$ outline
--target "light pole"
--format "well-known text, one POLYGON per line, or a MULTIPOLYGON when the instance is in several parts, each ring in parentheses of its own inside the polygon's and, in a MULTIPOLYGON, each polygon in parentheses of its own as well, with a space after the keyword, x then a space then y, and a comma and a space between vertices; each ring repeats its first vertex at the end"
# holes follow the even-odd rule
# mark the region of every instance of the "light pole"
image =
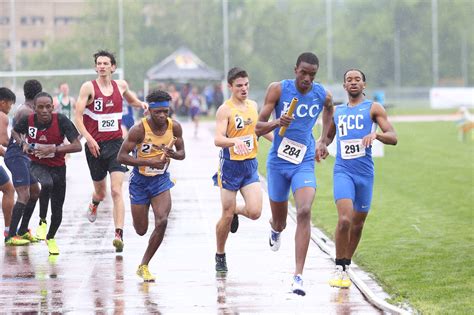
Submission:
POLYGON ((439 57, 438 44, 438 5, 437 0, 433 0, 431 1, 432 7, 432 64, 433 80, 433 84, 434 86, 438 86, 439 82, 439 76, 438 61, 439 57))
POLYGON ((123 22, 124 24, 123 17, 123 0, 118 0, 118 8, 119 28, 119 52, 120 66, 122 70, 119 74, 119 79, 124 79, 125 73, 124 51, 124 27, 123 22))
POLYGON ((224 98, 226 99, 229 97, 227 88, 225 88, 225 77, 227 74, 229 70, 229 44, 228 17, 228 0, 222 0, 223 16, 223 42, 224 64, 224 79, 222 85, 223 85, 223 89, 224 98))
MULTIPOLYGON (((11 61, 10 59, 11 66, 11 70, 15 73, 17 68, 16 65, 16 44, 17 46, 16 39, 16 29, 15 4, 15 0, 10 0, 10 12, 11 28, 10 35, 11 61)), ((13 76, 12 89, 15 90, 16 88, 16 76, 13 76)))
POLYGON ((395 26, 394 47, 394 81, 396 89, 400 88, 401 84, 401 73, 400 52, 400 31, 397 26, 395 26))
POLYGON ((332 31, 332 4, 331 0, 326 0, 326 20, 327 42, 327 79, 329 84, 333 83, 333 51, 332 42, 333 38, 332 31))

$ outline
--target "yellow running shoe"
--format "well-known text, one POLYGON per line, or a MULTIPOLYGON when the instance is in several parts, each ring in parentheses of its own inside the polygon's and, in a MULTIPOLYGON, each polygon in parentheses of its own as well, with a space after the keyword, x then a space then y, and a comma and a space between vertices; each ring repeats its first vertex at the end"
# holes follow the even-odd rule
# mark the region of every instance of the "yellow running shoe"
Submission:
POLYGON ((22 239, 22 238, 18 236, 14 236, 6 240, 5 243, 6 246, 24 246, 30 244, 30 241, 26 239, 22 239))
POLYGON ((46 239, 47 247, 48 245, 49 254, 52 255, 59 255, 59 250, 57 245, 55 239, 46 239))
POLYGON ((118 252, 122 252, 123 250, 124 244, 122 239, 118 233, 116 233, 113 241, 113 245, 115 248, 117 253, 118 252))
POLYGON ((144 282, 154 282, 156 278, 150 272, 148 268, 148 265, 139 265, 136 274, 144 280, 144 282))
POLYGON ((342 277, 343 267, 339 265, 336 265, 333 277, 329 282, 330 286, 340 288, 341 286, 341 281, 342 277))
POLYGON ((39 240, 45 240, 47 235, 47 223, 45 222, 41 222, 41 223, 38 227, 36 231, 36 238, 39 240))
MULTIPOLYGON (((343 288, 348 288, 350 287, 352 283, 347 273, 347 271, 343 270, 343 267, 339 265, 336 265, 336 268, 334 273, 334 277, 329 282, 330 286, 334 287, 343 288)), ((347 265, 346 268, 348 268, 347 265)))
POLYGON ((39 240, 34 236, 33 235, 31 232, 31 230, 28 230, 27 232, 22 235, 21 236, 22 239, 28 240, 32 243, 38 242, 39 240))
POLYGON ((349 266, 346 265, 346 270, 342 272, 341 280, 340 284, 340 288, 348 288, 350 287, 352 283, 348 274, 347 273, 349 266))

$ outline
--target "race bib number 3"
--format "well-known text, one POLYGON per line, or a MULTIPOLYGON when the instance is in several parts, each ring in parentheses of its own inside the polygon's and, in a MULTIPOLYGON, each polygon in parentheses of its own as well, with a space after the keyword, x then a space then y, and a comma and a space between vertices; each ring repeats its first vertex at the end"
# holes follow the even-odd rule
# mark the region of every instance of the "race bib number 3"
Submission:
POLYGON ((341 157, 344 159, 352 159, 362 157, 366 155, 365 148, 362 143, 362 139, 352 139, 350 140, 341 140, 340 143, 341 157))
POLYGON ((119 126, 118 119, 114 118, 99 118, 98 123, 99 124, 98 127, 99 132, 108 132, 115 131, 119 130, 119 126))
POLYGON ((28 133, 29 137, 34 138, 32 139, 36 139, 37 131, 38 129, 35 127, 29 127, 28 129, 28 133))
POLYGON ((294 164, 300 164, 304 158, 307 148, 305 145, 289 139, 284 137, 278 149, 278 157, 283 159, 294 164))

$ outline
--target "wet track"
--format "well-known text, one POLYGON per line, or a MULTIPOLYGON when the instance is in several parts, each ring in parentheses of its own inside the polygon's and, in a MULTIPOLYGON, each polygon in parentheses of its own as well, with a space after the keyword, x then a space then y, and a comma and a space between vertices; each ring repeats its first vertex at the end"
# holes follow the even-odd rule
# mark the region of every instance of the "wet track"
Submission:
MULTIPOLYGON (((251 313, 370 314, 376 314, 381 312, 369 303, 355 286, 347 290, 332 289, 327 283, 333 269, 333 261, 311 241, 304 274, 306 296, 302 297, 289 293, 294 263, 294 222, 289 218, 287 228, 282 235, 282 246, 278 252, 272 252, 268 247, 268 235, 270 211, 266 193, 264 197, 264 208, 261 218, 256 222, 241 217, 238 233, 229 235, 226 249, 229 272, 226 278, 217 278, 214 269, 215 239, 215 225, 220 214, 219 189, 212 186, 211 177, 217 166, 218 149, 213 146, 211 124, 203 124, 198 138, 192 138, 192 125, 183 122, 187 158, 183 161, 173 161, 170 170, 172 178, 176 179, 176 185, 172 190, 173 205, 164 241, 150 264, 150 271, 158 277, 156 283, 143 283, 135 272, 146 246, 151 230, 143 237, 138 236, 133 229, 128 200, 128 184, 124 185, 126 212, 124 238, 124 253, 116 254, 112 245, 114 233, 110 198, 100 205, 96 223, 89 223, 85 215, 91 192, 92 186, 83 152, 73 155, 68 162, 68 184, 62 224, 56 236, 60 252, 60 256, 50 258, 45 242, 24 247, 1 247, 0 313, 16 312, 137 314, 156 313, 191 313, 222 314, 251 313)), ((29 226, 35 229, 38 222, 38 211, 36 209, 29 226)), ((150 228, 154 222, 150 212, 150 228)))

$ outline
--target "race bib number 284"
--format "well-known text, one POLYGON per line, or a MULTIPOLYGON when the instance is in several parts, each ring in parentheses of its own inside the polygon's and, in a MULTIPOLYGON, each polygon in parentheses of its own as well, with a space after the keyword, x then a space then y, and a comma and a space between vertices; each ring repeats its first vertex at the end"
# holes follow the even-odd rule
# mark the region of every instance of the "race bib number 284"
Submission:
POLYGON ((304 158, 307 148, 305 145, 289 139, 284 137, 278 149, 278 157, 279 157, 294 164, 300 164, 304 158))

